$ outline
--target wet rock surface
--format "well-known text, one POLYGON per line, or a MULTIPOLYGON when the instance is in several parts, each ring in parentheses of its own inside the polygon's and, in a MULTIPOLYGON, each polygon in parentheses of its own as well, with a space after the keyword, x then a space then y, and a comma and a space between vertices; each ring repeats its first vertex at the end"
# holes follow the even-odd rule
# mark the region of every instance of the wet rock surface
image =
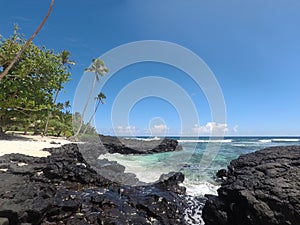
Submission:
MULTIPOLYGON (((228 167, 227 178, 223 183, 218 191, 218 196, 209 195, 203 210, 203 217, 206 225, 276 225, 300 225, 300 146, 289 146, 287 147, 273 147, 261 150, 254 153, 243 155, 237 159, 232 161, 228 167)), ((223 170, 221 176, 225 174, 223 170)))
POLYGON ((204 222, 202 218, 202 210, 207 199, 203 197, 193 196, 186 196, 186 201, 188 206, 185 211, 185 224, 188 225, 204 225, 204 222))
MULTIPOLYGON (((0 157, 0 216, 4 221, 8 219, 10 225, 21 224, 89 224, 184 224, 184 212, 187 207, 183 196, 186 190, 177 184, 182 182, 184 178, 181 173, 171 173, 167 176, 163 176, 156 184, 137 186, 127 186, 113 182, 97 173, 95 169, 99 170, 106 169, 115 170, 116 174, 123 174, 124 168, 108 161, 99 163, 102 165, 106 163, 106 166, 99 167, 99 164, 91 165, 87 162, 75 144, 70 144, 57 148, 47 149, 52 155, 44 158, 38 158, 16 154, 7 155, 0 157)), ((87 157, 92 158, 93 154, 99 154, 98 150, 90 151, 87 157)), ((133 181, 137 178, 132 177, 133 181)))

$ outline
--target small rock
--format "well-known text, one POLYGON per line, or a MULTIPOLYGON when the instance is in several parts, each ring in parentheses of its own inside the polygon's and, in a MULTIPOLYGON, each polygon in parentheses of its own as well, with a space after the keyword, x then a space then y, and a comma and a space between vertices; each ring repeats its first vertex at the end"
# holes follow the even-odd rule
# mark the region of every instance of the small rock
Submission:
POLYGON ((227 170, 225 169, 221 169, 217 171, 216 175, 218 178, 222 178, 223 179, 225 177, 227 177, 227 170))

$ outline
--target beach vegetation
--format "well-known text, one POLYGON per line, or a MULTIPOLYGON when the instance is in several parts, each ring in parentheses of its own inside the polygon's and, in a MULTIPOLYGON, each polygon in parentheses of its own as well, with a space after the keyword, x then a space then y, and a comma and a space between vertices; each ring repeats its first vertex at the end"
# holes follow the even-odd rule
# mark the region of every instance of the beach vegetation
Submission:
MULTIPOLYGON (((8 130, 21 130, 25 133, 32 131, 36 134, 47 134, 49 129, 51 134, 62 135, 72 133, 72 116, 68 109, 70 105, 69 102, 57 102, 57 98, 65 83, 70 80, 70 73, 69 69, 73 62, 68 58, 69 54, 66 50, 60 53, 56 53, 52 50, 30 43, 23 53, 0 82, 0 130, 2 133, 8 130)), ((15 27, 14 34, 8 38, 2 37, 0 41, 0 72, 4 71, 18 53, 26 41, 23 35, 18 33, 17 27, 15 27)))
POLYGON ((88 135, 91 134, 96 134, 96 130, 91 124, 92 119, 95 115, 100 103, 104 103, 105 96, 101 91, 95 98, 96 102, 96 106, 94 111, 88 122, 84 122, 84 116, 95 87, 96 82, 99 81, 99 77, 106 74, 108 70, 101 59, 94 59, 91 66, 85 71, 94 76, 93 83, 83 110, 81 113, 78 112, 73 115, 70 111, 70 101, 62 102, 58 101, 60 94, 64 88, 64 85, 70 80, 72 67, 76 64, 70 57, 70 52, 66 50, 58 53, 48 49, 44 46, 40 47, 31 42, 28 44, 24 36, 18 32, 18 26, 15 24, 13 36, 6 38, 0 35, 0 73, 2 76, 9 66, 10 68, 0 80, 0 135, 8 131, 38 134, 70 137, 80 133, 88 135), (11 62, 15 60, 15 55, 19 55, 17 59, 11 67, 11 62), (25 43, 28 46, 24 49, 25 43), (19 54, 21 49, 23 54, 19 54))
POLYGON ((9 72, 13 67, 19 60, 26 49, 29 48, 33 40, 37 35, 43 27, 51 13, 54 5, 54 0, 51 0, 51 2, 47 12, 45 16, 40 24, 35 31, 29 38, 27 41, 25 41, 23 45, 21 45, 19 49, 12 55, 13 57, 8 62, 3 69, 0 74, 0 80, 2 80, 9 72))

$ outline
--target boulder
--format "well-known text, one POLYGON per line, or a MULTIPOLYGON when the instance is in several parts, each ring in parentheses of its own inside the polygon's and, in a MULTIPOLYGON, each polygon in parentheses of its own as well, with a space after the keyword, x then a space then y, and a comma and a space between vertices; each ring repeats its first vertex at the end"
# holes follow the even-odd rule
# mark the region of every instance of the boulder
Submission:
POLYGON ((232 161, 228 167, 227 178, 222 184, 218 192, 218 196, 213 196, 209 195, 203 210, 203 218, 206 225, 278 225, 300 225, 300 146, 287 146, 285 147, 271 147, 252 153, 240 156, 238 159, 232 161))

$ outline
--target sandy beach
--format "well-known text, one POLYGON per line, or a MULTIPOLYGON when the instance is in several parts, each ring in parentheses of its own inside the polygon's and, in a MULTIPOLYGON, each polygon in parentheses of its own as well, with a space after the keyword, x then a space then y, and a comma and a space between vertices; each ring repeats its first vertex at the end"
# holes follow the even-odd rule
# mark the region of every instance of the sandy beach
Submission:
POLYGON ((62 137, 44 137, 37 135, 19 135, 14 134, 16 135, 9 136, 3 140, 0 139, 0 156, 7 154, 14 153, 18 153, 36 157, 46 157, 51 154, 50 153, 46 151, 41 151, 45 148, 58 147, 60 146, 71 142, 62 137))

